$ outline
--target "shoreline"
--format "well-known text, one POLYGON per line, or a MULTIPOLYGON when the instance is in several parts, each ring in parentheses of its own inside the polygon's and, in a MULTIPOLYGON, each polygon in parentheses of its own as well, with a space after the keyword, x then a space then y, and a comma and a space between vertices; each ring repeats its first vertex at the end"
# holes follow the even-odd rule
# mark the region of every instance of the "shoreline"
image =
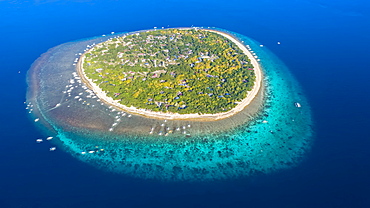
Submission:
POLYGON ((186 114, 170 113, 156 112, 144 109, 140 109, 133 107, 128 107, 119 103, 106 95, 106 93, 99 88, 92 80, 87 77, 83 69, 82 65, 85 58, 85 54, 89 52, 91 49, 82 54, 76 66, 77 73, 78 73, 81 79, 97 96, 100 100, 106 104, 135 115, 139 115, 144 117, 156 119, 181 120, 198 121, 215 121, 225 119, 231 117, 245 109, 253 100, 257 95, 260 90, 262 81, 262 71, 260 66, 258 62, 251 52, 247 49, 245 45, 240 42, 235 38, 231 35, 217 30, 201 29, 203 30, 219 34, 227 38, 236 44, 248 57, 253 65, 256 77, 256 80, 252 89, 242 101, 235 107, 229 111, 220 113, 212 114, 186 114))

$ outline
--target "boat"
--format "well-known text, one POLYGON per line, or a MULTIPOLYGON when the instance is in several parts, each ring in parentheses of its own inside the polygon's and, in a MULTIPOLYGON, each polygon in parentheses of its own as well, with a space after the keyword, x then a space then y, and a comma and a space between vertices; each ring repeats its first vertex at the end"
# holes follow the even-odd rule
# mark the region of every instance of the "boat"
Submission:
POLYGON ((49 151, 55 151, 56 149, 56 147, 53 147, 49 148, 49 151))
POLYGON ((38 122, 39 120, 39 118, 37 118, 33 121, 38 122))
POLYGON ((300 108, 301 106, 301 104, 297 102, 294 103, 295 107, 300 108))
POLYGON ((36 142, 39 143, 43 142, 43 140, 41 139, 36 139, 36 142))
POLYGON ((46 138, 46 140, 50 140, 54 138, 52 137, 50 137, 50 136, 46 138))

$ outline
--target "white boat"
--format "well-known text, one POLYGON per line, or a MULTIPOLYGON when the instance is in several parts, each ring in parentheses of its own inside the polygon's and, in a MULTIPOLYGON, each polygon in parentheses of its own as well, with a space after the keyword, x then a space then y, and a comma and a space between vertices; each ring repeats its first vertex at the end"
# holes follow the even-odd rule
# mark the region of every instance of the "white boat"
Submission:
POLYGON ((41 139, 36 139, 36 142, 39 143, 43 142, 43 140, 41 139))
POLYGON ((297 108, 300 108, 301 106, 301 104, 297 102, 295 103, 294 103, 297 108))
POLYGON ((56 147, 53 147, 49 148, 49 151, 55 151, 56 149, 56 147))
POLYGON ((38 122, 39 120, 39 118, 37 118, 33 121, 38 122))
POLYGON ((47 137, 46 140, 48 140, 48 141, 54 138, 52 137, 47 137))

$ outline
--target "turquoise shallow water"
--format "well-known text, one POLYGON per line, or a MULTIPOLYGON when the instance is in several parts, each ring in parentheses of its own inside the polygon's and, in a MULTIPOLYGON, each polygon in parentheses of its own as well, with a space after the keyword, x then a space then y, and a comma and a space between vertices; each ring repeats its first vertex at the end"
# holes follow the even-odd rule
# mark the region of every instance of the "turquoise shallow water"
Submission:
MULTIPOLYGON (((71 73, 74 69, 72 62, 81 50, 82 46, 106 40, 108 36, 89 39, 68 43, 52 49, 38 60, 33 66, 29 74, 29 89, 27 102, 36 106, 31 114, 36 118, 40 118, 39 123, 49 128, 44 133, 57 135, 53 142, 57 147, 68 152, 78 159, 103 170, 129 175, 134 177, 164 180, 185 180, 196 181, 225 179, 243 177, 259 173, 267 173, 296 165, 302 160, 312 143, 312 122, 310 108, 299 85, 283 63, 265 47, 260 47, 259 43, 243 35, 225 31, 232 34, 251 47, 261 60, 260 64, 264 70, 266 88, 264 105, 252 121, 237 125, 227 130, 219 131, 218 124, 210 122, 203 126, 199 123, 171 122, 165 123, 133 116, 129 118, 104 105, 93 107, 94 101, 88 99, 77 101, 67 97, 62 92, 72 77, 71 73), (155 126, 160 134, 166 127, 174 129, 176 125, 180 127, 186 127, 180 131, 192 134, 190 138, 185 137, 180 134, 163 137, 142 134, 143 129, 155 126), (130 133, 93 131, 87 124, 105 126, 107 130, 117 117, 122 120, 119 125, 126 127, 130 133), (294 102, 301 102, 302 108, 295 108, 294 102), (88 122, 80 123, 81 116, 88 122), (192 131, 196 125, 202 126, 192 131), (54 108, 60 102, 61 107, 54 108), (159 123, 163 123, 165 127, 160 127, 159 123), (132 134, 137 129, 138 134, 132 134)), ((74 88, 72 97, 81 93, 87 93, 77 83, 73 83, 74 88)))

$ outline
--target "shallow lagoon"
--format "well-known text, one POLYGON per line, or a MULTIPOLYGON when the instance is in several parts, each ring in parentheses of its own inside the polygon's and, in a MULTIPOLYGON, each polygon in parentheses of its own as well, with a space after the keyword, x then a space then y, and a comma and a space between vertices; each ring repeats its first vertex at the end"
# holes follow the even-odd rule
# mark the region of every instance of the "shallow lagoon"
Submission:
POLYGON ((106 170, 142 178, 153 178, 163 180, 210 180, 240 177, 261 172, 266 173, 283 168, 291 167, 300 162, 311 145, 312 133, 312 124, 310 108, 298 84, 281 61, 264 47, 260 47, 259 43, 244 36, 227 31, 232 34, 251 47, 261 60, 261 64, 265 77, 265 89, 260 94, 259 98, 253 104, 252 108, 248 108, 231 118, 213 122, 205 122, 169 121, 150 119, 128 114, 114 109, 92 98, 86 97, 89 95, 74 76, 75 68, 74 62, 88 45, 104 41, 113 36, 98 37, 64 44, 51 49, 40 57, 33 65, 28 76, 29 89, 26 103, 33 105, 31 114, 35 118, 40 118, 39 125, 45 128, 45 135, 57 135, 53 141, 58 147, 70 153, 77 158, 99 168, 106 170), (301 103, 302 109, 294 106, 295 101, 301 103), (70 97, 64 92, 72 88, 70 97), (164 136, 170 129, 174 133, 164 136))

